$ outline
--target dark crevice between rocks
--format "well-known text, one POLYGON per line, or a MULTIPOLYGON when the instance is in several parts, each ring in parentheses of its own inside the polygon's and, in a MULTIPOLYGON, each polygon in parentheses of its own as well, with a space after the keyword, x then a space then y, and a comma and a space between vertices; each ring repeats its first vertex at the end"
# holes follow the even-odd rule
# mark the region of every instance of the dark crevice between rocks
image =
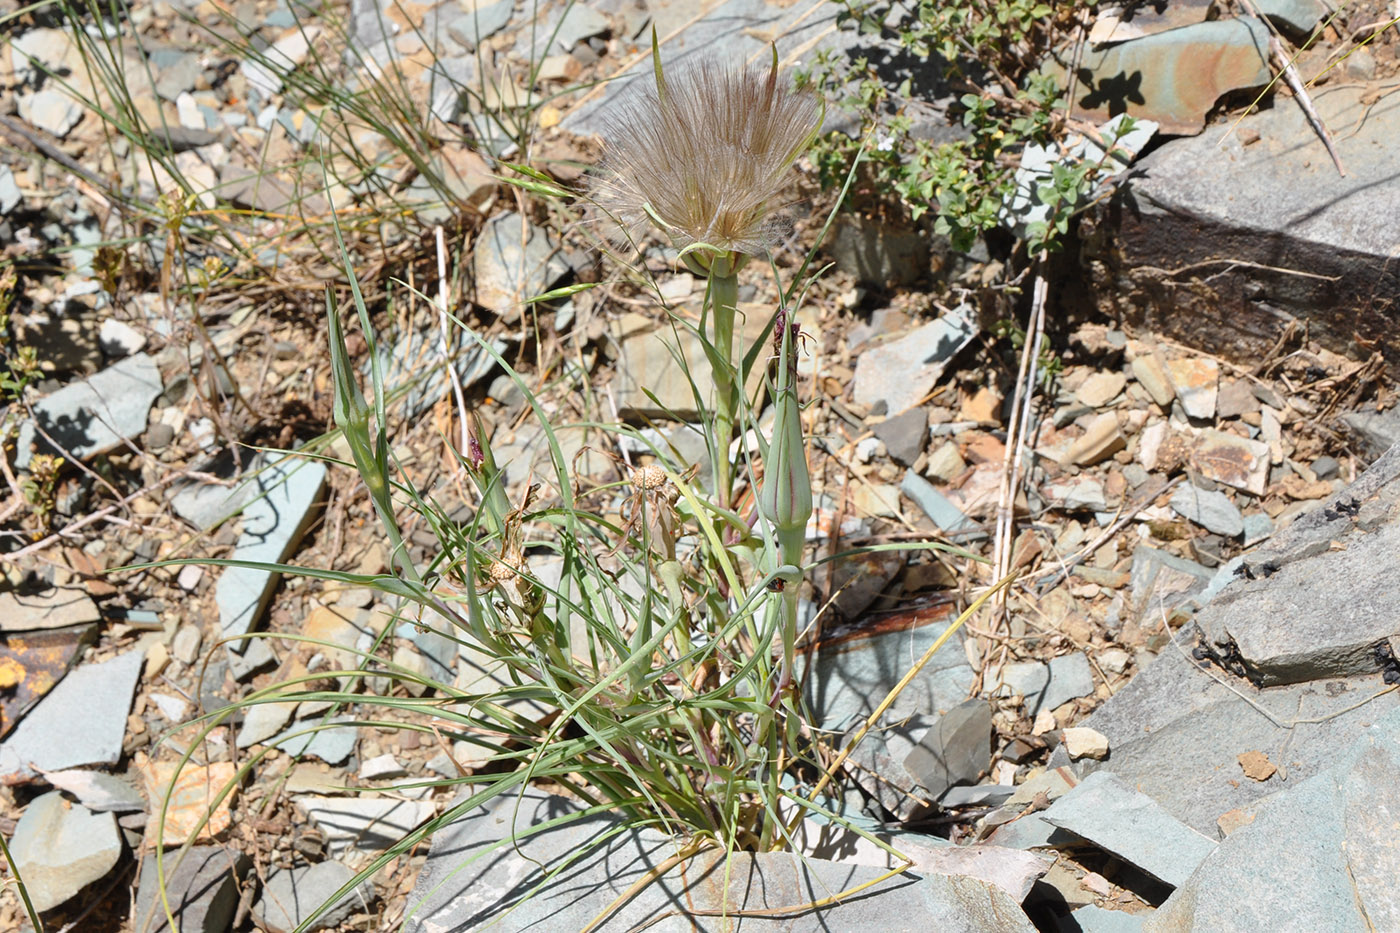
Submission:
POLYGON ((1373 649, 1374 657, 1382 675, 1384 682, 1388 685, 1400 684, 1400 659, 1397 659, 1394 649, 1389 641, 1383 641, 1376 644, 1373 649))
POLYGON ((1236 643, 1232 640, 1212 647, 1204 637, 1200 637, 1196 646, 1191 653, 1198 666, 1202 668, 1212 664, 1229 673, 1247 680, 1257 687, 1262 686, 1262 676, 1259 672, 1251 671, 1246 665, 1236 643))

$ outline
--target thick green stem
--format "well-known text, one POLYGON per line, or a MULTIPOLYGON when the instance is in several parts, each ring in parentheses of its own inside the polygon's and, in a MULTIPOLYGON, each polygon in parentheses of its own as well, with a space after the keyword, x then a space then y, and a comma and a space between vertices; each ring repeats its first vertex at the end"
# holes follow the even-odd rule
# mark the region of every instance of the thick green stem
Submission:
POLYGON ((712 373, 715 389, 714 421, 715 465, 715 489, 719 505, 725 509, 731 504, 733 489, 733 469, 729 451, 739 406, 739 392, 736 383, 737 363, 734 357, 734 341, 738 296, 737 274, 720 275, 712 271, 709 282, 710 318, 713 328, 710 338, 716 352, 712 373))

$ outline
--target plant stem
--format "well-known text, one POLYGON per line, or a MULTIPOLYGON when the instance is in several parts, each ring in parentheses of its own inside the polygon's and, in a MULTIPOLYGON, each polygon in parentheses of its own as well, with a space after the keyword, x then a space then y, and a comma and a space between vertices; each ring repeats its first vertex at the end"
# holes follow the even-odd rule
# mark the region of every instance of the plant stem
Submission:
POLYGON ((720 508, 729 508, 733 490, 733 471, 729 450, 732 442, 739 399, 735 379, 737 369, 733 354, 738 290, 737 273, 722 275, 713 270, 709 280, 712 329, 711 341, 716 351, 716 359, 712 361, 712 372, 716 393, 714 430, 715 454, 715 490, 720 508))

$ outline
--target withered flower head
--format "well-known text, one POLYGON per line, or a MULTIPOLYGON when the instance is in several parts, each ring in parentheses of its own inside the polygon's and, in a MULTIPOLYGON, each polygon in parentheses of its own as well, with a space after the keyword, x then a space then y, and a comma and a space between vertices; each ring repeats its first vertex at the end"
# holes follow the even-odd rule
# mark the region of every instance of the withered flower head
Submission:
POLYGON ((612 217, 619 229, 612 230, 614 242, 637 241, 650 223, 659 225, 678 248, 704 243, 724 253, 757 254, 770 244, 769 218, 790 166, 812 143, 820 129, 824 107, 818 95, 779 80, 776 53, 771 69, 727 67, 712 60, 686 66, 664 76, 658 62, 655 86, 637 96, 607 123, 604 169, 590 191, 595 204, 612 217))

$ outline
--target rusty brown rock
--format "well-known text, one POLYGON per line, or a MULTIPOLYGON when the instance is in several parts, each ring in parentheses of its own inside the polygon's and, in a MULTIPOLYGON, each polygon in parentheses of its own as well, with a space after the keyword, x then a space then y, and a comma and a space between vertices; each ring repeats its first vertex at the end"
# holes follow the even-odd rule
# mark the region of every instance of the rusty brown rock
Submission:
POLYGON ((1256 18, 1244 18, 1196 23, 1086 53, 1080 65, 1079 93, 1074 102, 1074 115, 1098 123, 1125 112, 1132 117, 1157 121, 1162 131, 1171 134, 1193 134, 1201 132, 1206 118, 1222 96, 1236 90, 1266 86, 1272 75, 1265 58, 1269 33, 1266 25, 1256 18))

